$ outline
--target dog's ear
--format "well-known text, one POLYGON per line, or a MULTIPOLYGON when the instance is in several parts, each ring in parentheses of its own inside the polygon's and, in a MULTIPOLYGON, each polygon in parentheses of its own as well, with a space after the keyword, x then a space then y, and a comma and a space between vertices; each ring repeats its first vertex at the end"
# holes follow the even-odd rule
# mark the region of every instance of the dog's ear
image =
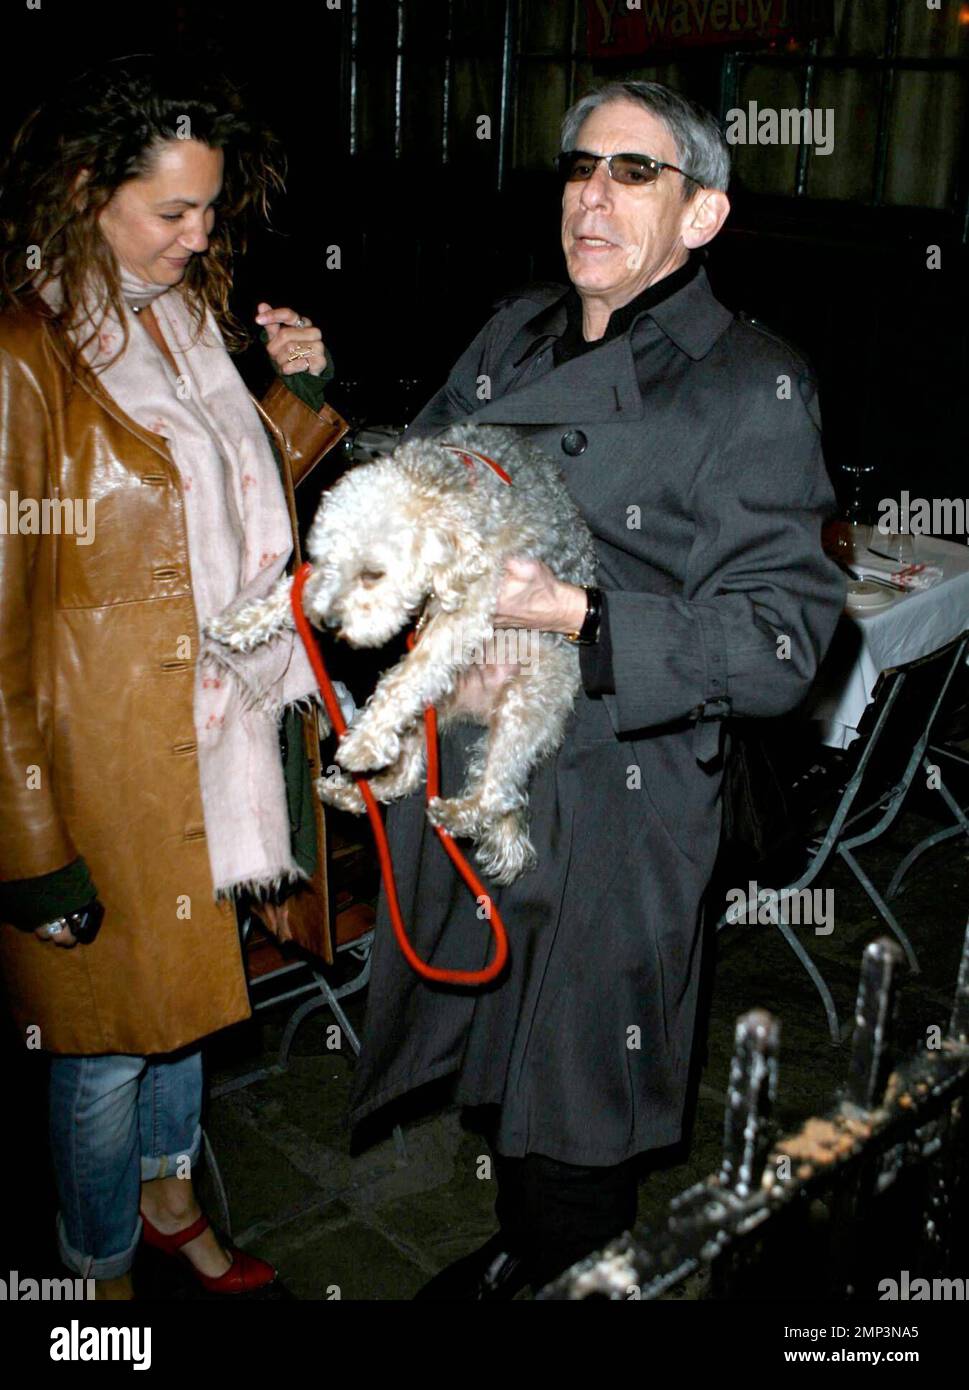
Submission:
POLYGON ((472 532, 459 526, 435 527, 430 529, 425 538, 423 558, 426 564, 433 591, 445 612, 457 611, 464 603, 470 585, 487 572, 488 564, 484 548, 479 537, 472 532))

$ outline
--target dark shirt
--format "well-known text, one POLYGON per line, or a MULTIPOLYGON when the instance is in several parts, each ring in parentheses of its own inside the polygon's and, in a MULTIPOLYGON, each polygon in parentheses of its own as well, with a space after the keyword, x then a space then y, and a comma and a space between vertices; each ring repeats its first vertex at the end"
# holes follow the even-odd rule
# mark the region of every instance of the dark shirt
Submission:
POLYGON ((566 295, 567 327, 555 345, 553 355, 556 366, 592 350, 626 333, 637 316, 665 300, 692 280, 698 272, 701 262, 698 256, 691 255, 684 265, 647 288, 625 305, 611 312, 603 337, 589 342, 583 335, 583 309, 581 297, 573 287, 566 295))
MULTIPOLYGON (((611 313, 604 335, 599 339, 587 341, 582 334, 582 299, 574 288, 569 291, 566 300, 567 326, 553 349, 553 359, 556 366, 588 352, 628 331, 636 317, 675 293, 695 277, 702 261, 699 256, 691 255, 684 265, 647 288, 631 301, 611 313)), ((602 594, 602 613, 597 643, 580 647, 580 664, 583 686, 588 695, 615 693, 607 593, 602 594)))

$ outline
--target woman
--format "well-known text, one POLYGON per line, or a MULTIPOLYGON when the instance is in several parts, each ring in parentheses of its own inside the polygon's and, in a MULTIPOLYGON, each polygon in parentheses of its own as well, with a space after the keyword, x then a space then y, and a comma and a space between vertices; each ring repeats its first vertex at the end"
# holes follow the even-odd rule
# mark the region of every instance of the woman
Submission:
MULTIPOLYGON (((16 140, 0 198, 0 495, 8 504, 8 533, 0 538, 0 913, 0 960, 16 1021, 28 1044, 51 1052, 50 1120, 62 1259, 105 1297, 131 1298, 130 1271, 139 1239, 185 1258, 206 1289, 239 1294, 274 1280, 273 1267, 220 1242, 198 1207, 190 1176, 200 1146, 201 1038, 250 1015, 233 896, 248 894, 277 935, 288 937, 286 891, 323 874, 322 817, 306 808, 313 734, 291 718, 285 769, 277 718, 316 689, 303 651, 289 638, 257 662, 217 670, 199 649, 202 625, 233 602, 262 594, 281 575, 294 549, 292 482, 280 473, 266 429, 225 348, 246 342, 228 309, 231 257, 243 218, 281 184, 272 141, 244 116, 240 99, 223 79, 173 77, 143 58, 87 73, 28 121, 16 140), (292 832, 302 796, 300 839, 292 832)), ((294 312, 261 303, 257 317, 277 372, 320 401, 326 358, 319 330, 294 312)), ((333 440, 330 426, 277 382, 270 393, 285 439, 306 470, 333 440)))

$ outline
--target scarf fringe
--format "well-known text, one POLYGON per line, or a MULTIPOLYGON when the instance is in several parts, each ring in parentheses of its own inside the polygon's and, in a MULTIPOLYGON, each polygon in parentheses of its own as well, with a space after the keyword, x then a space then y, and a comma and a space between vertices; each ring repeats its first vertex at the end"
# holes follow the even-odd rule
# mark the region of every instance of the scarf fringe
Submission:
POLYGON ((262 875, 235 879, 219 885, 214 894, 215 900, 238 900, 247 894, 258 899, 263 898, 266 894, 278 891, 283 886, 292 883, 311 882, 311 876, 294 863, 273 872, 269 871, 262 875))
POLYGON ((273 716, 278 724, 287 712, 291 711, 301 714, 322 714, 325 729, 321 729, 321 734, 328 734, 330 730, 330 725, 322 695, 318 690, 314 690, 294 700, 287 702, 283 701, 268 703, 264 706, 267 713, 273 716))
POLYGON ((241 709, 246 713, 255 711, 275 714, 277 707, 285 707, 282 701, 271 701, 267 691, 260 692, 247 677, 245 658, 216 643, 210 638, 206 638, 203 643, 199 659, 217 669, 220 674, 231 677, 239 694, 241 709))
POLYGON ((324 736, 330 732, 330 725, 322 695, 318 688, 313 688, 303 695, 291 700, 273 699, 267 693, 259 694, 245 678, 238 664, 233 661, 233 654, 220 645, 207 640, 201 654, 202 659, 208 661, 224 675, 230 676, 235 682, 240 698, 240 704, 243 711, 264 713, 278 724, 288 710, 309 714, 315 711, 322 712, 325 727, 320 731, 324 736))
MULTIPOLYGON (((321 692, 317 687, 294 699, 272 699, 267 695, 258 695, 240 673, 239 669, 220 647, 206 645, 201 656, 235 681, 240 697, 241 708, 246 712, 261 712, 273 719, 278 726, 287 712, 291 710, 301 714, 316 714, 321 717, 319 721, 321 738, 328 736, 332 729, 321 692)), ((347 689, 341 682, 334 682, 338 699, 342 703, 340 692, 347 689)), ((352 722, 352 716, 346 720, 348 724, 352 722)))

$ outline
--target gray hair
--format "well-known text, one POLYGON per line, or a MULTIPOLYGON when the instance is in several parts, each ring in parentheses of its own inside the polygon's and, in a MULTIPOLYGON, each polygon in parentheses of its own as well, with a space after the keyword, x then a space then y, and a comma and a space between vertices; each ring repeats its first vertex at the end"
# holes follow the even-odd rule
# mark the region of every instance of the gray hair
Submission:
MULTIPOLYGON (((578 133, 583 123, 593 111, 607 103, 621 101, 638 104, 661 120, 674 141, 678 165, 705 187, 726 191, 730 173, 730 156, 725 137, 713 115, 706 109, 662 84, 648 81, 608 82, 585 95, 566 112, 561 126, 561 149, 565 151, 577 148, 578 133)), ((696 184, 683 180, 683 197, 686 202, 696 192, 696 184)))

